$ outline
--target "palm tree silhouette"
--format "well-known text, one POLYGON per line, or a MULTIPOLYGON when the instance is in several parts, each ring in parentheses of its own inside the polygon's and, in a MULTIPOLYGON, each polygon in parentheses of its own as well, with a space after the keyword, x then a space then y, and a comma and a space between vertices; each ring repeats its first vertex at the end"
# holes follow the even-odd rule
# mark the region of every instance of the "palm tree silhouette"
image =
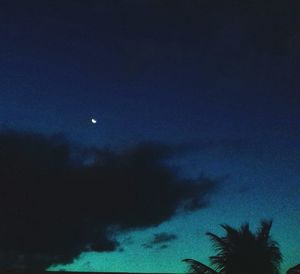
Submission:
POLYGON ((278 274, 282 256, 278 244, 271 238, 270 233, 272 221, 263 220, 257 232, 253 233, 250 231, 248 223, 242 225, 240 229, 235 229, 228 225, 220 225, 225 231, 227 235, 220 237, 210 232, 206 233, 210 238, 217 253, 216 255, 210 257, 211 264, 215 267, 215 270, 193 259, 188 259, 182 260, 190 265, 190 273, 205 274, 213 274, 217 273, 226 274, 278 274))
POLYGON ((287 271, 287 274, 299 274, 300 272, 300 264, 297 265, 291 268, 287 271))

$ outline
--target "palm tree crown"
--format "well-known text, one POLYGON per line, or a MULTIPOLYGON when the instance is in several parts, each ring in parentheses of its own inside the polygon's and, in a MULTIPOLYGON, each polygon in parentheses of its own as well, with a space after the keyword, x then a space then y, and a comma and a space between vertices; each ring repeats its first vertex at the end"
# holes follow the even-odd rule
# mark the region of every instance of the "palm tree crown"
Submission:
MULTIPOLYGON (((277 243, 270 238, 270 230, 272 225, 272 221, 262 221, 260 227, 256 233, 252 233, 249 228, 249 224, 242 225, 240 229, 235 229, 228 225, 221 225, 226 232, 225 236, 221 237, 209 232, 207 234, 212 241, 217 253, 216 255, 210 257, 211 264, 215 267, 218 272, 224 274, 279 274, 279 267, 282 260, 282 256, 277 243)), ((184 260, 188 262, 195 273, 205 273, 205 272, 201 270, 197 272, 197 261, 191 260, 184 260)), ((206 273, 209 273, 207 268, 206 273)))

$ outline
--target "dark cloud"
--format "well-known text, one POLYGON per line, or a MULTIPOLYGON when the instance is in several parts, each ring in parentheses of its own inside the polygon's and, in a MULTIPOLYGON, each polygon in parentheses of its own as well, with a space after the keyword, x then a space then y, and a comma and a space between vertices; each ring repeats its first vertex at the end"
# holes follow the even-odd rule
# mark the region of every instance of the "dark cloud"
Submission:
POLYGON ((175 234, 163 232, 161 233, 154 234, 153 239, 150 241, 141 245, 145 248, 150 248, 157 247, 160 249, 164 249, 168 247, 169 246, 168 243, 177 239, 177 237, 175 234))
POLYGON ((154 235, 154 240, 153 238, 152 244, 159 244, 169 242, 174 240, 178 237, 174 234, 167 233, 163 232, 165 233, 159 233, 154 235))
MULTIPOLYGON (((92 160, 86 163, 86 159, 78 160, 78 152, 76 162, 72 157, 74 148, 63 138, 12 132, 1 132, 0 137, 0 180, 1 184, 0 199, 0 268, 44 269, 52 264, 59 264, 69 263, 83 251, 116 251, 121 248, 110 231, 111 226, 118 227, 118 232, 155 226, 171 218, 180 207, 185 212, 201 208, 206 204, 208 195, 214 192, 216 182, 207 178, 201 178, 196 181, 189 180, 181 181, 165 163, 176 151, 172 146, 157 144, 144 144, 123 152, 113 152, 108 150, 92 149, 82 154, 92 160)), ((175 235, 162 233, 155 235, 152 244, 163 244, 175 239, 175 235)))

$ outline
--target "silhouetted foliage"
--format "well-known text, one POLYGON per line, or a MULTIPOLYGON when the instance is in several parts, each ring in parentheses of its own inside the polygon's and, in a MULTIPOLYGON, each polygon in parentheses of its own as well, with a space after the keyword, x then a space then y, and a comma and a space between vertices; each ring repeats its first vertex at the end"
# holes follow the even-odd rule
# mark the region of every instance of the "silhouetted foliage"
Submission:
MULTIPOLYGON (((217 253, 215 256, 211 256, 210 259, 212 265, 216 267, 216 271, 223 274, 278 274, 282 256, 277 243, 270 237, 270 230, 272 225, 272 221, 262 221, 260 227, 256 233, 252 233, 249 228, 249 224, 242 225, 240 229, 235 229, 228 225, 221 225, 226 232, 225 236, 221 237, 209 232, 207 234, 212 241, 217 253)), ((191 273, 216 273, 215 271, 199 262, 189 259, 183 260, 191 265, 191 273)))
POLYGON ((184 259, 181 261, 188 263, 189 265, 189 273, 194 274, 217 274, 217 272, 211 268, 204 264, 200 262, 193 259, 184 259))
POLYGON ((300 272, 300 264, 299 264, 295 266, 289 269, 288 268, 287 274, 299 274, 300 272))

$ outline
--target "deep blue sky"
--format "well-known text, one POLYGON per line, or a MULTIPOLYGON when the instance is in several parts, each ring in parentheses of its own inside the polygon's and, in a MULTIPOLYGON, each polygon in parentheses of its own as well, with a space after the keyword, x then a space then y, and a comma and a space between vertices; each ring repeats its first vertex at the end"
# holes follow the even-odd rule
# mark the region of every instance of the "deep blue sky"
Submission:
MULTIPOLYGON (((186 175, 195 176, 200 172, 213 176, 229 176, 227 189, 223 187, 211 208, 198 213, 204 215, 205 231, 223 222, 236 225, 246 221, 255 223, 264 217, 273 218, 279 223, 284 220, 276 218, 280 208, 286 210, 281 215, 291 214, 289 225, 278 224, 276 235, 282 240, 284 230, 292 230, 294 239, 298 239, 296 224, 299 230, 299 204, 290 192, 299 193, 300 94, 299 89, 300 6, 297 0, 276 1, 272 3, 228 1, 44 1, 0 1, 0 121, 3 127, 45 133, 62 133, 72 140, 85 145, 108 146, 114 148, 127 148, 143 141, 159 141, 167 144, 186 145, 193 148, 181 159, 175 160, 175 164, 186 175), (225 204, 229 207, 238 208, 236 213, 222 219, 222 208, 225 204), (278 209, 270 208, 258 215, 266 205, 266 201, 281 201, 278 209), (93 117, 99 121, 95 125, 89 120, 93 117), (239 199, 237 195, 248 197, 239 199)), ((81 269, 105 270, 100 258, 93 254, 90 259, 82 258, 81 269)), ((179 271, 180 265, 169 268, 163 263, 155 268, 149 254, 145 260, 144 269, 156 271, 179 271)), ((107 260, 125 261, 141 251, 129 246, 127 253, 112 255, 107 260)), ((119 271, 140 271, 128 262, 128 267, 107 269, 119 271)), ((186 252, 178 258, 197 256, 195 252, 186 252)), ((176 257, 175 247, 170 253, 169 265, 176 257)), ((289 262, 295 262, 300 259, 290 254, 289 262)), ((162 230, 170 230, 175 224, 165 225, 162 230)), ((198 214, 189 222, 196 226, 198 214)), ((185 242, 177 237, 182 251, 185 242)), ((283 244, 286 252, 292 247, 283 244)), ((145 237, 155 232, 145 232, 145 237)))

